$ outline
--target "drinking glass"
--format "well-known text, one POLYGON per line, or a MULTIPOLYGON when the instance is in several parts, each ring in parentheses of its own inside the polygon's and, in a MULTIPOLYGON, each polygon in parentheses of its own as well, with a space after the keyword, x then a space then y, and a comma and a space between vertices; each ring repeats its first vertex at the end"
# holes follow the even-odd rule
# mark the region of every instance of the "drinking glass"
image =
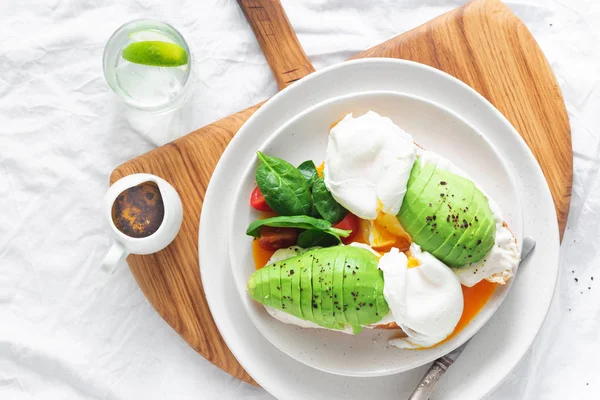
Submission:
POLYGON ((181 33, 170 25, 162 21, 147 19, 142 19, 128 22, 115 31, 106 44, 103 56, 103 71, 108 84, 123 102, 134 108, 147 111, 160 112, 168 111, 176 108, 183 104, 189 94, 193 79, 192 56, 187 43, 181 33), (187 65, 165 67, 161 66, 144 65, 127 61, 123 57, 122 52, 130 43, 153 41, 173 43, 182 47, 187 54, 187 65))

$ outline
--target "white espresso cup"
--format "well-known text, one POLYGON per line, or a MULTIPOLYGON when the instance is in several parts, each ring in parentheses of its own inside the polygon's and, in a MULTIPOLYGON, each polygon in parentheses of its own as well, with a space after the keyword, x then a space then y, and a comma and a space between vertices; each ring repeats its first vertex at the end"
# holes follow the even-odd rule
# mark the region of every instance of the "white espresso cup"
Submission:
POLYGON ((151 174, 133 174, 122 178, 111 186, 104 197, 103 209, 104 217, 108 224, 110 233, 113 238, 113 243, 102 263, 102 269, 111 273, 115 271, 119 263, 129 254, 149 254, 157 252, 163 249, 173 241, 180 229, 183 217, 183 209, 181 200, 176 190, 166 180, 151 174), (164 213, 162 221, 156 231, 148 236, 139 238, 129 236, 119 230, 112 219, 112 208, 119 195, 128 189, 149 182, 156 184, 160 193, 164 207, 164 213))

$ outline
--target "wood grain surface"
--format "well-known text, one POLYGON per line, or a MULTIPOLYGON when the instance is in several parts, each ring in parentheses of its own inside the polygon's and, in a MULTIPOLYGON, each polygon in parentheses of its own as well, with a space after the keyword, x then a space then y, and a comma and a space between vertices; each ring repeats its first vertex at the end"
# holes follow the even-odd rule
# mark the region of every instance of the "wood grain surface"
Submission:
MULTIPOLYGON (((496 0, 475 0, 467 5, 443 15, 417 28, 361 53, 355 57, 389 57, 413 60, 438 68, 464 81, 492 102, 511 122, 529 145, 541 166, 553 194, 561 235, 564 229, 568 213, 572 178, 572 154, 569 122, 559 87, 544 56, 526 27, 506 6, 496 0)), ((207 126, 119 166, 111 175, 111 183, 126 175, 144 172, 158 175, 170 182, 181 195, 184 208, 184 221, 180 232, 174 242, 161 252, 145 256, 130 255, 127 259, 132 272, 145 295, 156 310, 198 353, 230 374, 252 384, 256 384, 238 363, 225 344, 214 323, 205 299, 198 268, 198 235, 199 217, 205 191, 212 173, 225 147, 240 127, 260 105, 256 105, 207 126)), ((239 0, 261 44, 280 88, 313 71, 277 0, 239 0)))
POLYGON ((237 0, 256 36, 267 61, 273 73, 279 89, 281 90, 292 83, 309 74, 315 70, 302 48, 292 27, 281 5, 279 0, 237 0))

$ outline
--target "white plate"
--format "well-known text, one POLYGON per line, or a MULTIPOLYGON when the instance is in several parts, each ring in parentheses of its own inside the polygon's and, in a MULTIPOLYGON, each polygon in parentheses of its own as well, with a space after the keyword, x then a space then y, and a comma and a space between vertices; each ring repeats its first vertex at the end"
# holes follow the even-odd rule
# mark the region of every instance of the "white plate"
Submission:
POLYGON ((352 378, 324 373, 295 361, 272 346, 253 325, 234 286, 227 255, 227 222, 230 217, 233 195, 242 177, 243 169, 254 157, 253 151, 265 141, 269 134, 295 115, 313 105, 329 98, 360 91, 389 90, 413 94, 439 103, 465 118, 477 129, 485 134, 508 163, 522 196, 525 234, 537 239, 537 248, 529 259, 522 265, 508 297, 493 317, 472 340, 462 355, 440 383, 436 392, 446 399, 482 398, 493 390, 518 363, 533 341, 548 311, 557 278, 559 241, 557 224, 550 192, 535 158, 518 134, 493 106, 465 84, 437 70, 420 64, 395 59, 366 59, 339 64, 314 73, 279 93, 254 114, 247 124, 261 123, 269 127, 255 136, 244 134, 244 127, 233 139, 223 155, 214 173, 205 197, 200 222, 199 247, 202 279, 206 296, 214 319, 229 347, 242 365, 258 383, 275 396, 282 399, 362 399, 373 396, 379 399, 400 399, 409 395, 427 367, 423 366, 401 374, 374 378, 352 378))
MULTIPOLYGON (((522 239, 522 219, 520 197, 510 170, 488 140, 463 119, 442 106, 418 97, 394 92, 376 91, 356 93, 327 100, 307 109, 280 127, 260 148, 264 153, 285 159, 296 165, 309 158, 319 165, 324 158, 330 126, 351 112, 358 116, 372 110, 393 120, 395 124, 409 132, 417 143, 444 156, 468 173, 501 208, 505 218, 520 244, 522 239)), ((456 348, 479 330, 498 308, 508 292, 510 285, 500 286, 494 295, 473 321, 455 337, 435 348, 419 351, 401 350, 387 344, 388 339, 399 333, 393 330, 364 330, 359 336, 316 329, 303 329, 279 322, 271 317, 262 306, 249 298, 246 285, 250 276, 255 270, 251 246, 252 239, 245 234, 246 227, 259 216, 249 205, 249 196, 255 185, 255 172, 259 163, 255 156, 246 169, 234 198, 229 225, 228 243, 232 273, 243 303, 254 324, 269 341, 286 354, 303 363, 326 372, 350 376, 381 376, 401 372, 426 364, 456 348)), ((241 134, 256 136, 255 131, 262 132, 266 127, 250 123, 241 134)))

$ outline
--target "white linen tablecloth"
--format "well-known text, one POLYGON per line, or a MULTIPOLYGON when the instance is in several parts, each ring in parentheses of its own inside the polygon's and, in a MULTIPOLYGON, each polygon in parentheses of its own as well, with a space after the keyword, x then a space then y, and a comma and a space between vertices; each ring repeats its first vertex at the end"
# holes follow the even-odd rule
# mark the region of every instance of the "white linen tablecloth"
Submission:
MULTIPOLYGON (((234 0, 115 1, 3 0, 0 4, 0 399, 271 399, 266 392, 232 378, 196 354, 152 309, 126 267, 109 277, 98 269, 109 244, 100 215, 101 199, 108 186, 108 175, 116 165, 209 123, 272 96, 278 90, 250 28, 234 0), (195 94, 181 110, 161 116, 133 111, 120 103, 103 78, 101 64, 103 46, 113 31, 125 21, 145 17, 162 19, 175 25, 187 39, 198 62, 195 94)), ((525 22, 547 55, 561 86, 571 120, 575 164, 572 207, 562 246, 560 279, 551 311, 539 337, 522 362, 491 399, 541 399, 600 398, 600 278, 599 265, 600 197, 599 161, 600 129, 600 6, 596 0, 526 0, 506 2, 525 22)), ((464 3, 460 0, 283 0, 284 7, 309 57, 317 69, 335 63, 464 3)))

